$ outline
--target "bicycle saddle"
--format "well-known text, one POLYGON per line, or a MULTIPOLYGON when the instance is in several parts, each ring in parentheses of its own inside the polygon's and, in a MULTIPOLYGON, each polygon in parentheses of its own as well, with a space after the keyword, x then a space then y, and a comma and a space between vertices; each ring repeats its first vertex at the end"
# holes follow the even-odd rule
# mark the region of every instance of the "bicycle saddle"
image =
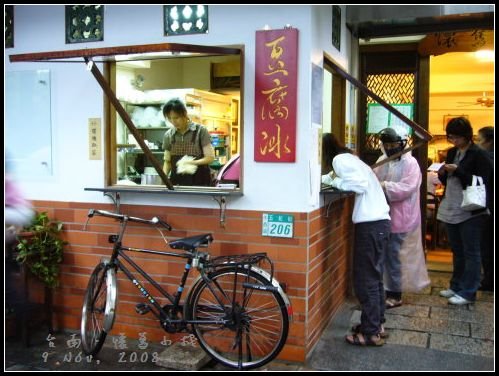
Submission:
POLYGON ((212 234, 202 234, 204 235, 199 235, 175 240, 170 242, 169 246, 174 249, 183 249, 181 250, 191 251, 199 247, 207 247, 213 240, 212 234))

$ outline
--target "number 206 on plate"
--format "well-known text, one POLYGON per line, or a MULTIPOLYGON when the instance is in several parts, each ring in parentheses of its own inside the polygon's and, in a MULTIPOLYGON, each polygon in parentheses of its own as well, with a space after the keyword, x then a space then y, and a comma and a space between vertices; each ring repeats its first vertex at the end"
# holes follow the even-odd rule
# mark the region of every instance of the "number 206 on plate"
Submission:
POLYGON ((294 218, 292 215, 280 214, 274 214, 264 213, 262 217, 262 236, 276 237, 293 238, 293 228, 294 218))

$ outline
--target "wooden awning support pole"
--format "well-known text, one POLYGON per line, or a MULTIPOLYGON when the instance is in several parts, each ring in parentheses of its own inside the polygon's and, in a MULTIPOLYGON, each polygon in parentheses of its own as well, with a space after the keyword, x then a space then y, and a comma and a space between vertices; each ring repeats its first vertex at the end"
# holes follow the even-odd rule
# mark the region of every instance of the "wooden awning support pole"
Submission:
POLYGON ((83 57, 86 63, 88 68, 91 72, 118 113, 139 144, 145 155, 151 162, 159 175, 168 188, 168 189, 173 190, 173 186, 172 184, 164 172, 160 163, 153 154, 145 143, 141 134, 137 130, 130 117, 117 98, 115 94, 97 67, 91 59, 87 57, 83 57))
POLYGON ((386 163, 400 157, 401 155, 411 151, 426 144, 424 141, 420 141, 422 142, 416 143, 410 147, 406 147, 401 151, 394 154, 389 157, 388 157, 377 162, 370 166, 373 169, 386 163))

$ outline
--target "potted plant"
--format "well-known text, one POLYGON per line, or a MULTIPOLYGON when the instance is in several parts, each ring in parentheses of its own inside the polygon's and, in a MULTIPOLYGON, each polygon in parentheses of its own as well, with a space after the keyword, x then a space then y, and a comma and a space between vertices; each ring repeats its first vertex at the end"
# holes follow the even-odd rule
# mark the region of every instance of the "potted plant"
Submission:
POLYGON ((26 265, 32 274, 41 280, 48 288, 55 288, 59 283, 59 268, 63 258, 63 254, 64 246, 69 243, 61 239, 61 235, 63 224, 59 221, 54 221, 50 220, 46 212, 37 212, 32 222, 29 226, 24 227, 23 231, 18 236, 19 244, 15 247, 18 253, 16 259, 19 262, 26 265))

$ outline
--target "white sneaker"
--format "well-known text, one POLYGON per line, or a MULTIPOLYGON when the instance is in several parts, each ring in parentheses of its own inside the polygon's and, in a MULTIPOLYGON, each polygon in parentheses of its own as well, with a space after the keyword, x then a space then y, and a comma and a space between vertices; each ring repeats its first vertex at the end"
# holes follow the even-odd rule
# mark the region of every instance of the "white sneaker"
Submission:
POLYGON ((450 289, 448 289, 440 291, 439 295, 443 297, 448 298, 453 297, 456 293, 456 292, 450 289))
POLYGON ((449 298, 448 302, 449 304, 458 305, 463 305, 472 303, 472 301, 470 301, 456 294, 456 295, 453 296, 449 298))

